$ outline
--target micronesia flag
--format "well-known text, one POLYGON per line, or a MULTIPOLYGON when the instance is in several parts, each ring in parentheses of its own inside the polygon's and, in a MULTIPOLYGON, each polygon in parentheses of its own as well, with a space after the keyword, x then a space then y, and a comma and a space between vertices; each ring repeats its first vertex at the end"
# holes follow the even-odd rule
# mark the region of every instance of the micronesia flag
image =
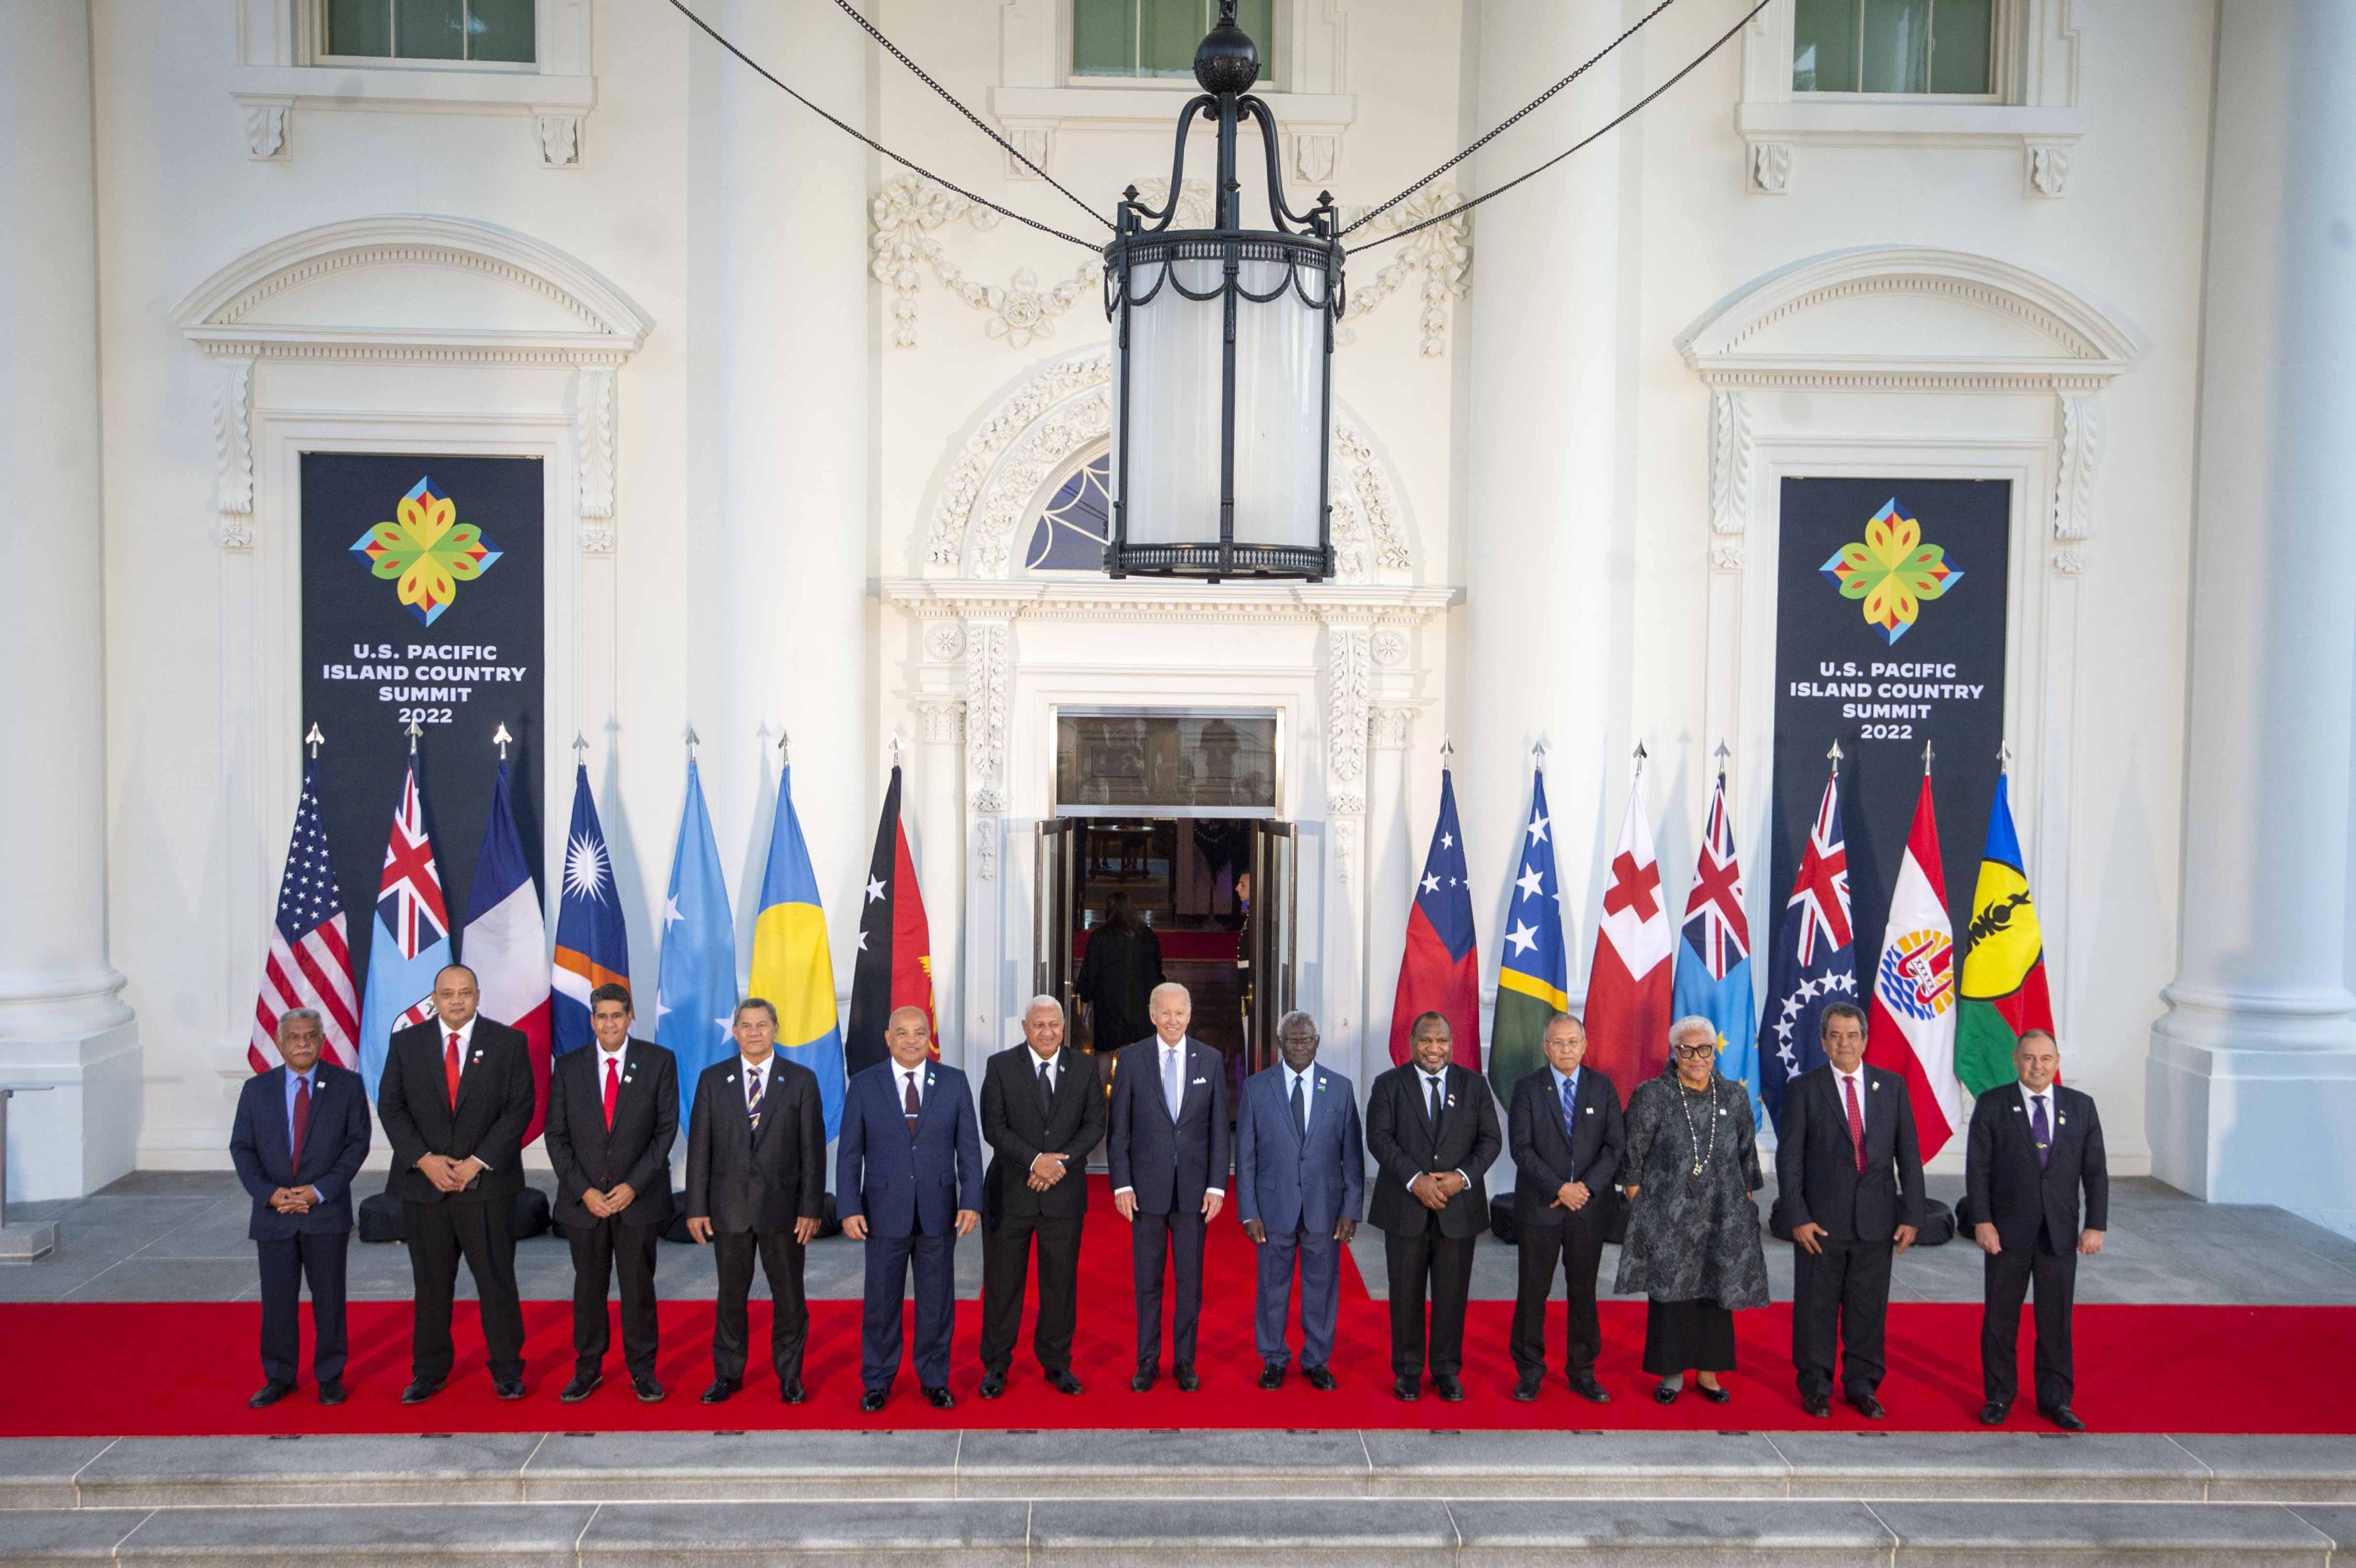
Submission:
POLYGON ((1821 1011, 1833 1001, 1858 999, 1850 906, 1836 764, 1826 786, 1779 931, 1758 1035, 1761 1095, 1770 1118, 1779 1118, 1786 1083, 1824 1061, 1820 1033, 1821 1011))
POLYGON ((657 1038, 677 1058, 680 1124, 689 1124, 696 1082, 701 1071, 734 1050, 731 1030, 736 994, 734 917, 696 764, 689 760, 686 799, 679 831, 662 925, 656 1012, 657 1038))
POLYGON ((774 823, 755 930, 748 995, 770 1001, 777 1014, 776 1052, 813 1071, 819 1084, 827 1140, 838 1135, 845 1089, 844 1059, 828 938, 815 874, 791 800, 789 766, 781 771, 774 823))
POLYGON ((1755 1012, 1743 886, 1727 804, 1725 774, 1719 773, 1679 940, 1674 980, 1674 1011, 1677 1016, 1701 1015, 1717 1026, 1719 1050, 1717 1069, 1722 1076, 1749 1086, 1755 1123, 1762 1109, 1755 1012))
POLYGON ((627 937, 607 850, 584 763, 576 768, 576 787, 565 853, 553 961, 553 1050, 558 1055, 591 1042, 590 997, 595 987, 610 983, 628 985, 627 937))
POLYGON ((469 891, 468 916, 461 933, 463 960, 477 977, 480 1014, 524 1033, 535 1084, 535 1110, 523 1141, 528 1144, 540 1135, 545 1121, 551 1062, 551 971, 541 902, 529 868, 510 799, 509 768, 504 759, 498 765, 485 832, 469 891))
POLYGON ((1413 1020, 1425 1012, 1438 1012, 1448 1019, 1451 1029, 1451 1060, 1477 1073, 1481 1070, 1478 953, 1467 866, 1450 769, 1442 768, 1440 812, 1408 918, 1390 1031, 1390 1053, 1395 1065, 1408 1062, 1413 1020))
POLYGON ((360 1070, 371 1101, 375 1097, 392 1032, 434 1016, 432 994, 435 974, 454 958, 443 891, 425 820, 415 753, 412 751, 393 819, 376 905, 359 1045, 360 1070))

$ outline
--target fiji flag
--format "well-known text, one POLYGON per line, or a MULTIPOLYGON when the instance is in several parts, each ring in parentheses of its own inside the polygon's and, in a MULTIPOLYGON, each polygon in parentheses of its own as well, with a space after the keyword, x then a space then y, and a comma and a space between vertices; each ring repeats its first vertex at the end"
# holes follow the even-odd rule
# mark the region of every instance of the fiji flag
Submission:
POLYGON ((830 1143, 838 1134, 845 1086, 845 1069, 827 932, 814 871, 791 800, 789 766, 782 771, 753 946, 748 994, 770 1001, 778 1014, 777 1052, 815 1072, 819 1084, 826 1134, 830 1143))
POLYGON ((1779 1118, 1785 1084, 1823 1061, 1820 1031, 1821 1012, 1831 1001, 1858 1001, 1845 842, 1841 827, 1837 762, 1826 785, 1787 905, 1772 961, 1771 974, 1757 1039, 1761 1095, 1770 1117, 1779 1118))
POLYGON ((626 932, 607 850, 584 767, 577 766, 575 793, 564 858, 553 963, 553 1050, 559 1055, 591 1042, 590 997, 595 987, 610 983, 628 985, 626 932))
POLYGON ((1451 1026, 1453 1061, 1476 1072, 1481 1070, 1478 955, 1467 867, 1450 770, 1443 768, 1440 812, 1409 915, 1391 1024, 1390 1054, 1395 1064, 1408 1061, 1412 1021, 1425 1012, 1439 1012, 1451 1026))
POLYGON ((1674 982, 1674 1011, 1678 1016, 1701 1015, 1717 1026, 1719 1049, 1718 1068, 1722 1077, 1749 1085, 1755 1122, 1760 1118, 1761 1096, 1755 1013, 1743 887, 1727 804, 1725 775, 1719 771, 1678 946, 1674 982))
POLYGON ((359 1044, 360 1072, 373 1100, 394 1031, 432 1017, 434 977, 454 958, 445 904, 424 815, 416 757, 412 751, 393 819, 376 905, 359 1044))
POLYGON ((689 760, 687 789, 663 918, 657 1002, 657 1039, 677 1058, 681 1125, 689 1124, 696 1082, 702 1070, 733 1051, 731 1026, 736 995, 734 919, 713 832, 694 761, 689 760))

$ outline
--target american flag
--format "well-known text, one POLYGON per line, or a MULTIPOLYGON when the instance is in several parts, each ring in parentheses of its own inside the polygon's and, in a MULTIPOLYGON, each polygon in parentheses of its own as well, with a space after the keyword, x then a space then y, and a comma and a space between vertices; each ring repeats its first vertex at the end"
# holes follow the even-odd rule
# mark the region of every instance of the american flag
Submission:
POLYGON ((317 1010, 324 1026, 327 1059, 337 1066, 356 1069, 359 1000, 352 977, 346 916, 339 901, 316 797, 316 761, 305 771, 257 998, 253 1030, 247 1055, 257 1074, 278 1065, 273 1043, 282 1014, 297 1006, 317 1010))
POLYGON ((1750 954, 1740 874, 1726 801, 1726 780, 1722 771, 1718 778, 1694 885, 1689 896, 1683 932, 1685 942, 1702 958, 1710 979, 1720 982, 1750 954))
MULTIPOLYGON (((380 932, 391 932, 402 959, 411 960, 447 937, 449 923, 436 864, 425 826, 414 758, 404 775, 403 789, 388 843, 376 912, 380 932)), ((391 1020, 393 1032, 435 1016, 431 989, 391 1020)))

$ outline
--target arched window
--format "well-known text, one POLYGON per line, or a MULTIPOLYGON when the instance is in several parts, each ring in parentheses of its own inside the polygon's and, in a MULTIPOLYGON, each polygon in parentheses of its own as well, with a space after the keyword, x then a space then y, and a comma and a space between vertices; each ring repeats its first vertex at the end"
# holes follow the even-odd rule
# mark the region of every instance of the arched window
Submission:
POLYGON ((1106 450, 1096 453, 1071 472, 1041 511, 1023 555, 1026 570, 1101 572, 1109 523, 1109 453, 1106 450))

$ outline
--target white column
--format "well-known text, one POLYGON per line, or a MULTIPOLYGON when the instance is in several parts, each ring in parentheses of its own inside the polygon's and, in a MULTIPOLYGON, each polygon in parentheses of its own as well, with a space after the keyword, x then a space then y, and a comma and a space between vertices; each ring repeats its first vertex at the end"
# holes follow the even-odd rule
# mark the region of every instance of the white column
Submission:
POLYGON ((963 769, 964 700, 927 694, 916 700, 919 726, 904 810, 912 811, 916 825, 912 845, 926 894, 937 1019, 944 1060, 977 1074, 990 1047, 975 1042, 962 1012, 963 977, 960 962, 964 897, 963 769))
POLYGON ((2356 437, 2356 251, 2347 227, 2356 209, 2356 10, 2339 0, 2227 0, 2219 25, 2199 434, 2179 968, 2147 1064, 2147 1119, 2156 1176, 2211 1200, 2356 1213, 2356 1004, 2347 983, 2351 663, 2356 661, 2356 606, 2327 563, 2346 548, 2345 467, 2356 437))
POLYGON ((1428 822, 1419 828, 1409 748, 1419 708, 1405 703, 1376 703, 1370 707, 1371 745, 1366 806, 1365 964, 1359 1058, 1355 1072, 1359 1092, 1365 1096, 1375 1078, 1393 1066, 1388 1054, 1393 1006, 1420 844, 1417 834, 1429 832, 1428 822))
POLYGON ((0 651, 0 729, 17 754, 0 779, 0 1085, 57 1085, 16 1098, 9 1112, 8 1192, 27 1199, 83 1195, 132 1168, 141 1095, 136 1032, 108 956, 100 423, 91 33, 88 0, 15 0, 0 9, 0 471, 9 475, 8 535, 18 561, 38 564, 12 597, 0 651))

